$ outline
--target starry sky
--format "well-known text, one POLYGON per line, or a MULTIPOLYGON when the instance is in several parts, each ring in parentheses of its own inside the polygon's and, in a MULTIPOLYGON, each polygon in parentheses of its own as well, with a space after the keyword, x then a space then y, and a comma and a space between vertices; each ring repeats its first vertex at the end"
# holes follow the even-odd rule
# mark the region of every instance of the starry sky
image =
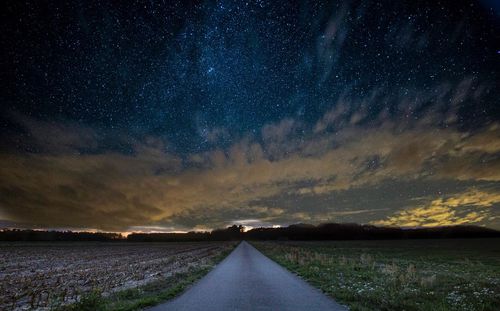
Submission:
POLYGON ((405 227, 471 224, 500 229, 500 5, 496 0, 468 1, 265 1, 27 1, 1 1, 1 30, 0 201, 0 225, 36 228, 61 228, 130 232, 206 230, 237 223, 250 227, 305 223, 346 222, 405 227))

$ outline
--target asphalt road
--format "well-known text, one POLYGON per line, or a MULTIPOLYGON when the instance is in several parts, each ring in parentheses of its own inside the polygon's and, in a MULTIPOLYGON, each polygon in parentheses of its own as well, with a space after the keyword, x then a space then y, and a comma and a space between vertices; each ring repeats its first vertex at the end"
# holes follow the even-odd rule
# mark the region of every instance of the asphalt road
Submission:
POLYGON ((246 310, 348 310, 325 295, 265 256, 246 242, 242 242, 234 251, 202 279, 179 297, 150 309, 155 311, 166 310, 184 310, 188 311, 201 310, 209 311, 246 310))

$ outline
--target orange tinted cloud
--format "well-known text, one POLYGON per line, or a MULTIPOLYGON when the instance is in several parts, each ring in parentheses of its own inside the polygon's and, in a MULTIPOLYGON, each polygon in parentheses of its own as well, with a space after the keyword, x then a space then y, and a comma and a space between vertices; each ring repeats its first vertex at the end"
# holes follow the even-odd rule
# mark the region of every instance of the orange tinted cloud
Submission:
POLYGON ((500 193, 490 192, 486 192, 473 189, 469 191, 446 198, 440 198, 433 200, 428 205, 419 206, 400 211, 389 217, 387 219, 374 221, 372 223, 377 225, 392 226, 405 226, 409 227, 422 226, 432 227, 433 226, 444 226, 464 224, 472 224, 480 222, 487 218, 494 217, 491 207, 500 202, 500 193))

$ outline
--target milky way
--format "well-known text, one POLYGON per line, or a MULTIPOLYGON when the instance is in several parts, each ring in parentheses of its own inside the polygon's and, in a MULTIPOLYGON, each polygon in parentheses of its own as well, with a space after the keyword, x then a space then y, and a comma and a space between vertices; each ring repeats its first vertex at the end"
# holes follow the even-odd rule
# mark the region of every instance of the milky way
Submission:
POLYGON ((2 81, 0 128, 0 221, 3 226, 139 231, 208 229, 238 223, 253 227, 299 223, 350 222, 405 226, 482 225, 500 229, 500 53, 500 9, 494 1, 317 1, 305 2, 285 1, 165 1, 112 4, 89 1, 81 4, 70 2, 51 3, 8 1, 2 3, 1 63, 2 81))

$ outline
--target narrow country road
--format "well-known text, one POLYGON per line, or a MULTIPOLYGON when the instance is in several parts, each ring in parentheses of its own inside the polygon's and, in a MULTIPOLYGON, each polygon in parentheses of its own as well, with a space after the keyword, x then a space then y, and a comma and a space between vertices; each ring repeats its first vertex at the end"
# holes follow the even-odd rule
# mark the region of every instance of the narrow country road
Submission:
POLYGON ((336 302, 268 258, 246 242, 242 242, 233 252, 202 279, 178 298, 150 309, 151 311, 172 310, 184 310, 188 311, 201 310, 209 311, 246 310, 348 310, 336 302))

